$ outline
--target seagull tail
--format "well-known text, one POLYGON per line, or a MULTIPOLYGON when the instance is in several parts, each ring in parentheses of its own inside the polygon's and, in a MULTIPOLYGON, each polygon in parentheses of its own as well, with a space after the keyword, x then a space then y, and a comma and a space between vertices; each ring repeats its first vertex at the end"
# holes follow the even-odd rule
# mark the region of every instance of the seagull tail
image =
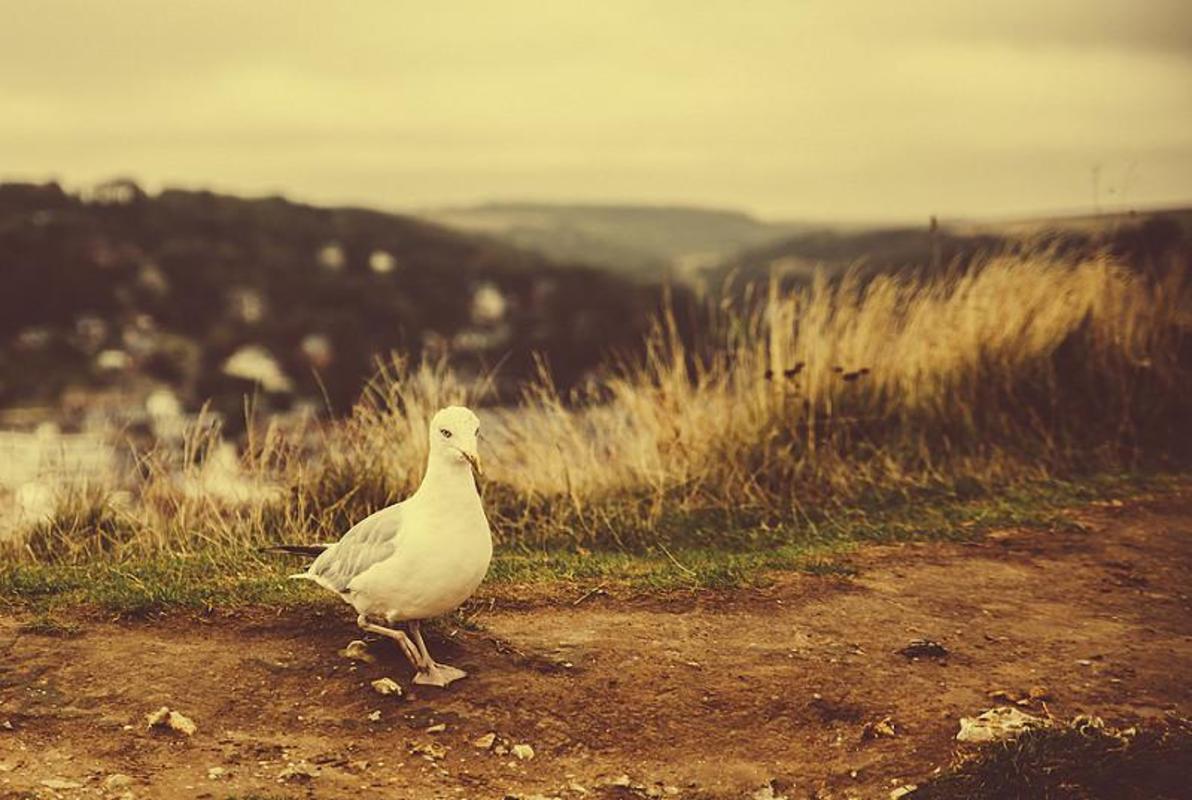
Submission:
POLYGON ((285 544, 259 548, 259 552, 270 552, 315 557, 327 550, 330 545, 326 544, 302 545, 290 545, 285 544))

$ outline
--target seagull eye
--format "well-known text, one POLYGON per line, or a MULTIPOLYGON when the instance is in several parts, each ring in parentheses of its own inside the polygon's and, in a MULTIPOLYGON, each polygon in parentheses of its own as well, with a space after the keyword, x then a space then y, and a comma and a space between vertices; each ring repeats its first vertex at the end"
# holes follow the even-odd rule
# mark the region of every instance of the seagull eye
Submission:
POLYGON ((451 431, 444 429, 440 429, 440 432, 443 437, 448 439, 452 437, 451 431))

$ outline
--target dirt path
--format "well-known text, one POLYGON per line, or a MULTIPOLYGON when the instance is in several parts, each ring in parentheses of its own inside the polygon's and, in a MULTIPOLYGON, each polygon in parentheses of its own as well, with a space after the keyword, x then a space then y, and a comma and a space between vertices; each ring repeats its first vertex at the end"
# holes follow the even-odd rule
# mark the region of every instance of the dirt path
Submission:
POLYGON ((790 575, 765 590, 638 600, 592 595, 576 607, 572 589, 562 602, 498 600, 477 617, 484 630, 437 637, 430 647, 473 674, 447 691, 419 690, 402 699, 376 696, 367 682, 387 674, 407 685, 410 672, 382 642, 370 645, 378 663, 356 665, 336 653, 356 634, 346 613, 313 611, 120 624, 88 623, 77 638, 57 639, 18 632, 18 620, 0 620, 0 797, 115 796, 130 790, 136 798, 317 797, 485 798, 522 797, 748 797, 770 780, 787 797, 887 797, 892 787, 922 779, 951 758, 958 717, 989 708, 989 691, 1047 688, 1047 709, 1058 718, 1092 712, 1114 722, 1192 713, 1192 490, 1150 505, 1099 506, 1077 512, 1085 530, 1005 532, 975 545, 926 545, 869 549, 855 559, 861 573, 853 580, 790 575), (145 731, 144 714, 164 704, 182 711, 199 725, 190 738, 145 731), (950 650, 948 658, 910 660, 894 652, 916 637, 938 640, 950 650), (474 747, 472 741, 492 731, 506 744, 530 744, 535 756, 527 761, 474 747), (890 717, 897 735, 862 739, 863 725, 890 717), (131 785, 106 791, 101 787, 114 772, 129 776, 131 785), (293 763, 317 775, 278 778, 293 763))

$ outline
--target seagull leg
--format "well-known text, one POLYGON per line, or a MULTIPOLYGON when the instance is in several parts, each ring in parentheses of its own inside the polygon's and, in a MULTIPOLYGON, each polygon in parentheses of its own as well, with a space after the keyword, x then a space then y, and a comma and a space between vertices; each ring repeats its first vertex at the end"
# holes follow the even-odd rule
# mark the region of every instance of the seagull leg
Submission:
POLYGON ((426 665, 418 649, 406 634, 400 630, 386 627, 368 622, 365 614, 358 615, 357 624, 363 630, 379 634, 395 641, 405 656, 420 674, 424 669, 426 665))
POLYGON ((421 634, 419 621, 410 621, 409 626, 413 637, 424 663, 428 665, 425 669, 421 669, 414 677, 414 683, 418 684, 439 686, 444 688, 454 681, 467 676, 466 672, 454 667, 437 663, 429 654, 421 634))

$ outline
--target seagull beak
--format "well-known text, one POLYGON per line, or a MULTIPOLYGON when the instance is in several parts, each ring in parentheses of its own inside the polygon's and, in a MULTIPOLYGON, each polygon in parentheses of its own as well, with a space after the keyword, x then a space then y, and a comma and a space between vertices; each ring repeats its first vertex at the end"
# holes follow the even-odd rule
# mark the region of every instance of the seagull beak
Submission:
POLYGON ((483 472, 480 458, 478 454, 460 450, 461 453, 470 464, 477 476, 482 476, 483 472))

